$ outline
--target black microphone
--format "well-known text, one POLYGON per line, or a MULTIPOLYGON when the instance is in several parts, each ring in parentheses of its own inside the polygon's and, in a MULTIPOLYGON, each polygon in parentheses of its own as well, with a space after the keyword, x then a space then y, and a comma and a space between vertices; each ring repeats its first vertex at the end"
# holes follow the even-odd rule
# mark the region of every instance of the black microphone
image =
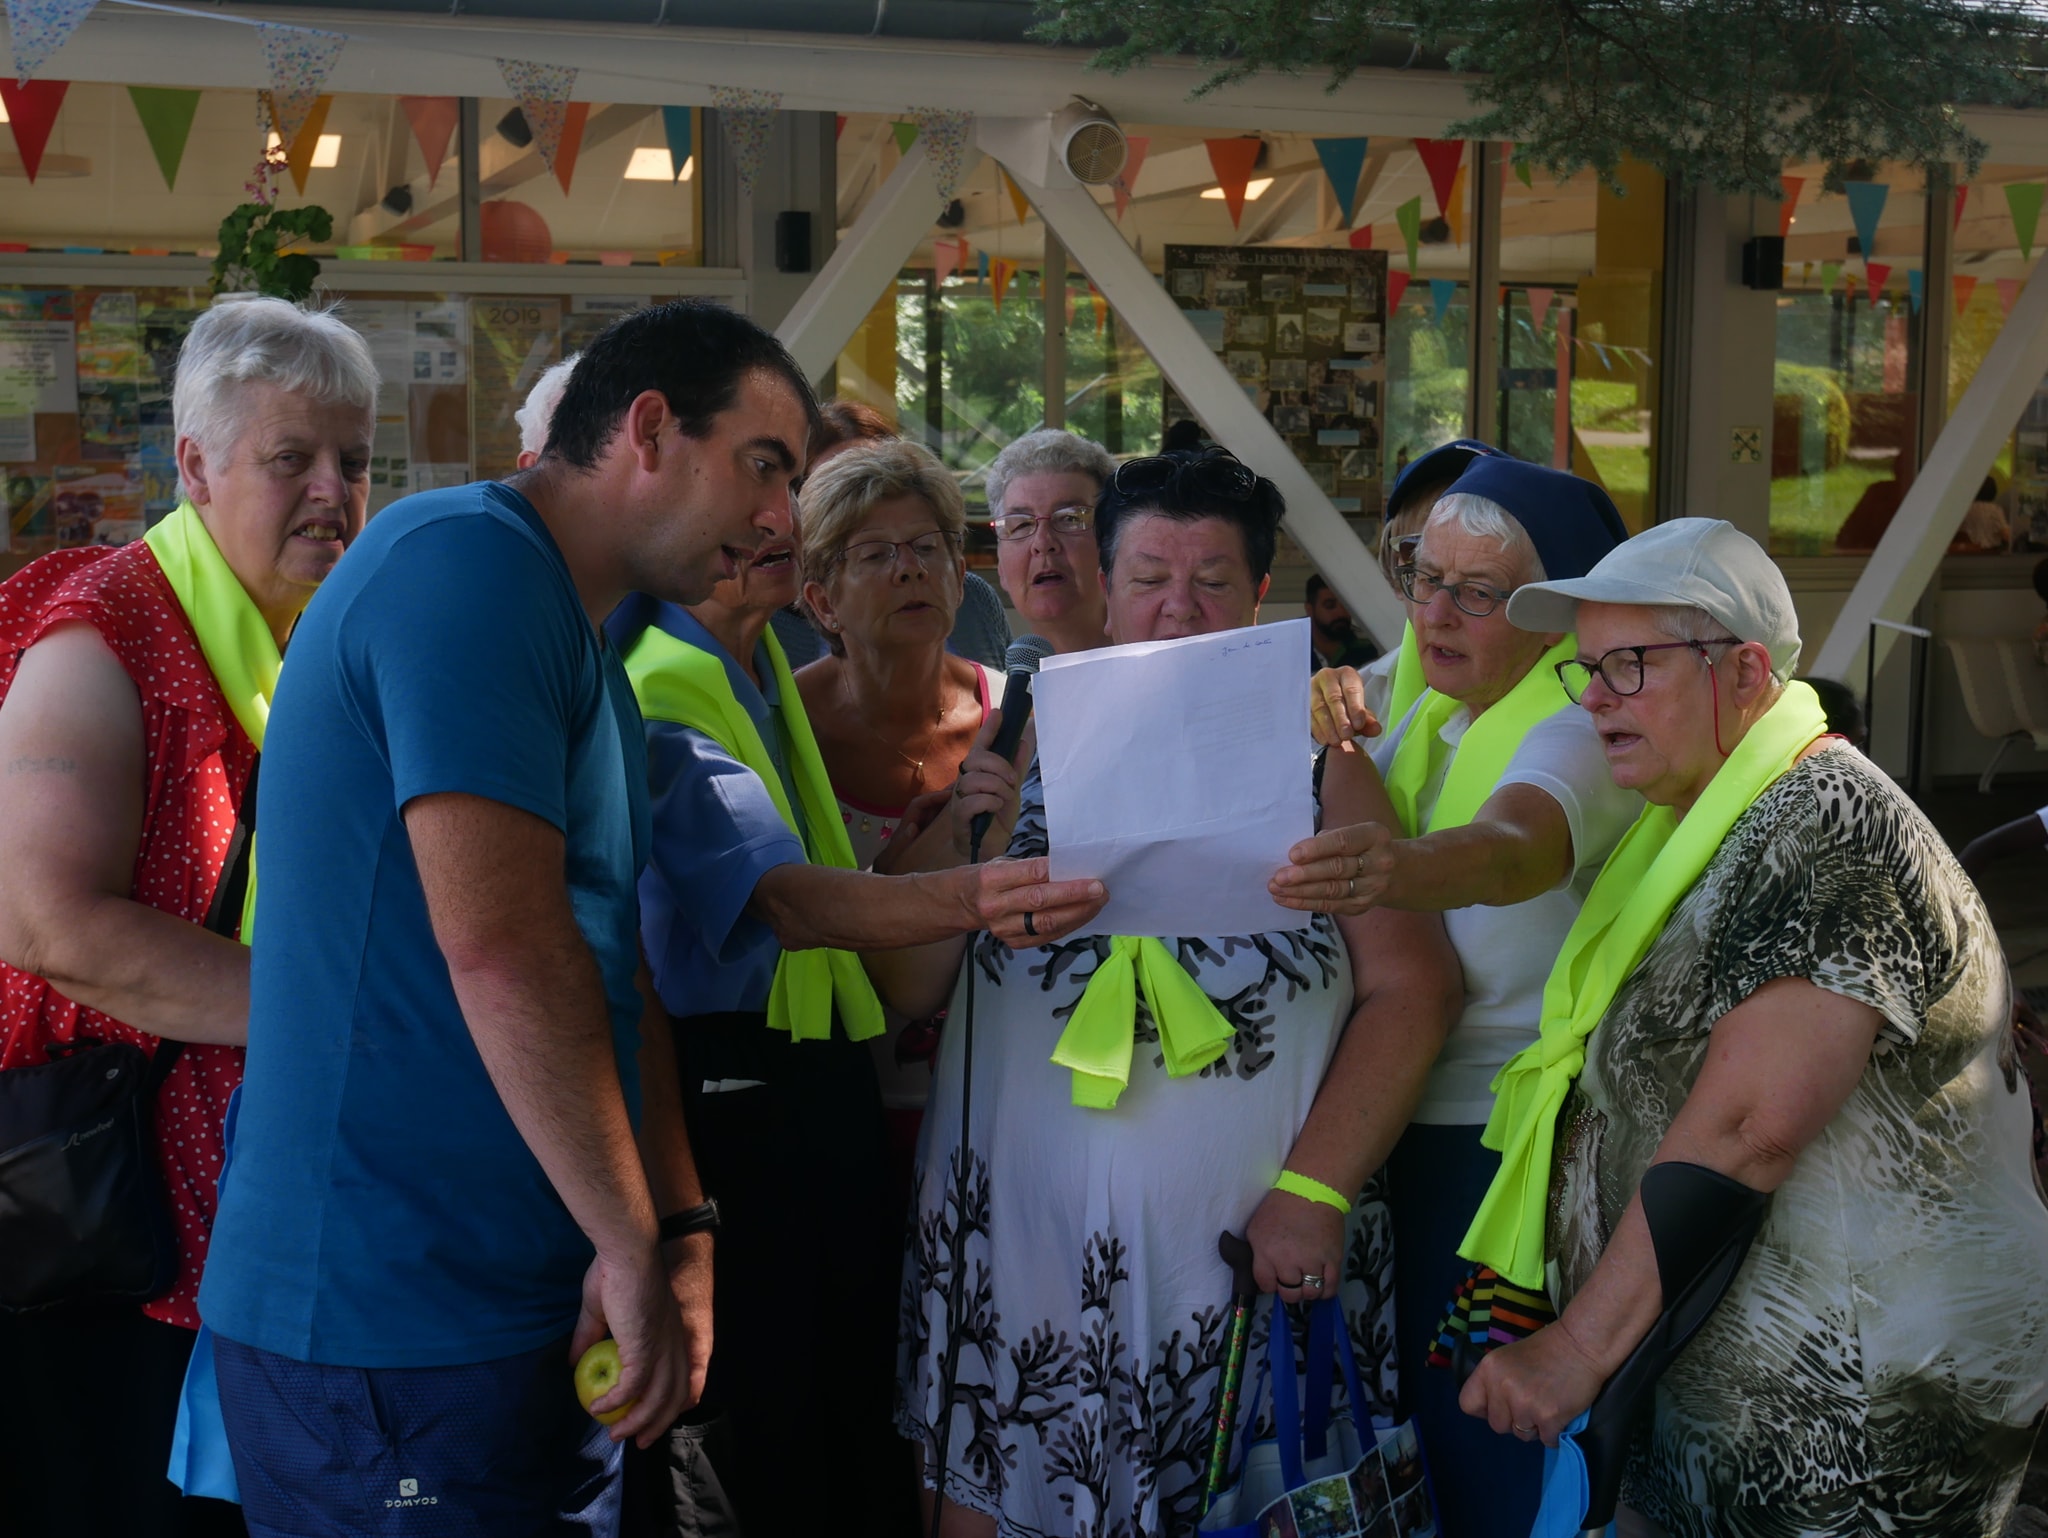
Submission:
MULTIPOLYGON (((1007 678, 1001 705, 1001 722, 991 750, 1007 761, 1013 759, 1032 709, 1031 681, 1044 659, 1054 653, 1054 647, 1039 636, 1027 636, 1016 639, 1007 649, 1005 659, 1007 678)), ((970 825, 970 863, 978 863, 982 842, 992 822, 992 813, 984 812, 976 815, 970 825)))

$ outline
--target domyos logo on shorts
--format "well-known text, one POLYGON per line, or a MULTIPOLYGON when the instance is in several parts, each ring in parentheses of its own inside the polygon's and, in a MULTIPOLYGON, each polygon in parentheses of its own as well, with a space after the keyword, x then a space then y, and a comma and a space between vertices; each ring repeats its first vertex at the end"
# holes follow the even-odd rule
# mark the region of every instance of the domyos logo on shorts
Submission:
POLYGON ((421 1495, 417 1478, 403 1478, 398 1481, 398 1496, 394 1499, 385 1499, 384 1504, 387 1509, 433 1506, 438 1504, 438 1498, 430 1495, 421 1495))

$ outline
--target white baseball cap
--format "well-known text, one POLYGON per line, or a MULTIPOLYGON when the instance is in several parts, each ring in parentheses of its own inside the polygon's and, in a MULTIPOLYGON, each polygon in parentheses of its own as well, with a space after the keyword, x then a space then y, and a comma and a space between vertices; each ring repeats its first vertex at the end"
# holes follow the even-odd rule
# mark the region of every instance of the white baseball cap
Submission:
POLYGON ((1736 639, 1765 645, 1777 676, 1788 676, 1797 663, 1802 644, 1792 599, 1781 571, 1757 542, 1723 519, 1681 518, 1658 524, 1615 547, 1582 577, 1528 584, 1516 589, 1507 606, 1508 620, 1518 628, 1539 632, 1568 632, 1577 629, 1577 607, 1581 602, 1696 607, 1715 617, 1736 639))

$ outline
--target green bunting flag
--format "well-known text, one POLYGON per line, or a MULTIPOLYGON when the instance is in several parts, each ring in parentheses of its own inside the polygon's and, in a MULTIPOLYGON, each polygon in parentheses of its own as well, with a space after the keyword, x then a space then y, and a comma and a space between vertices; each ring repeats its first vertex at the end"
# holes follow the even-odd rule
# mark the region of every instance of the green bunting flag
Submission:
POLYGON ((906 154, 918 137, 919 129, 918 124, 913 121, 894 121, 891 126, 899 154, 906 154))
POLYGON ((2008 183, 2004 189, 2016 235, 2023 259, 2030 259, 2043 202, 2044 183, 2008 183))
POLYGON ((169 191, 173 190, 201 94, 200 90, 130 86, 128 90, 136 112, 169 191))
POLYGON ((1418 261, 1421 212, 1421 200, 1419 195, 1401 204, 1395 211, 1396 221, 1407 247, 1408 269, 1411 275, 1415 272, 1418 261))

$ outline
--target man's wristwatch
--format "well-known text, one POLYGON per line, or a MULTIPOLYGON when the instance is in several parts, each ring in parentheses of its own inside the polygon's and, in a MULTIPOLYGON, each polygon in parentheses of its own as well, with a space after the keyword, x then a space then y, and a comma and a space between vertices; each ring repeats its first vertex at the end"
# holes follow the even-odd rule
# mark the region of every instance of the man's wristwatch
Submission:
POLYGON ((708 1199, 699 1205, 676 1212, 663 1218, 659 1227, 659 1239, 662 1244, 698 1233, 716 1231, 721 1225, 720 1211, 716 1199, 708 1199))

